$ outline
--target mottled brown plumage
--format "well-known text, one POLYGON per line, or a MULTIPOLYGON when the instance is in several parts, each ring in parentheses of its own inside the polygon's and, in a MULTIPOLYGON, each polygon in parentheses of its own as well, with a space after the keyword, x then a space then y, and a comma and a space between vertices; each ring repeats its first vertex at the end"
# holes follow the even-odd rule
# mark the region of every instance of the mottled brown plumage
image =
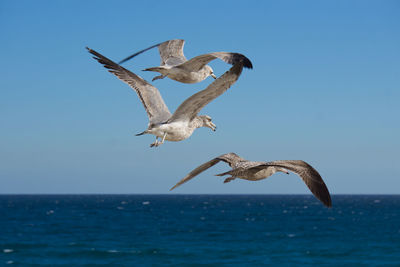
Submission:
POLYGON ((245 160, 234 153, 228 153, 219 156, 201 165, 192 171, 169 190, 171 190, 190 180, 202 172, 221 161, 228 163, 232 170, 216 175, 219 176, 229 175, 231 176, 225 179, 224 183, 229 182, 237 178, 254 181, 262 180, 272 175, 277 172, 283 172, 289 174, 290 171, 299 175, 307 186, 317 199, 319 199, 326 207, 332 207, 330 194, 326 186, 319 173, 314 168, 304 161, 298 160, 285 160, 266 162, 258 162, 245 160))

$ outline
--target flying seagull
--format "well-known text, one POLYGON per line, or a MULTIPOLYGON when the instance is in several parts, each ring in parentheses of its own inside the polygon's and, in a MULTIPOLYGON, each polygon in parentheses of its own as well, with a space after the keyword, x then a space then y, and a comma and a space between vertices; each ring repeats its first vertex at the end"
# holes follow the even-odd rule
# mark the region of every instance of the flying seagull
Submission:
POLYGON ((314 168, 304 161, 298 160, 285 160, 266 162, 258 162, 245 160, 234 153, 228 153, 219 156, 201 165, 192 171, 169 190, 171 190, 190 180, 202 172, 218 163, 220 160, 228 163, 232 170, 216 175, 219 176, 230 175, 223 181, 226 183, 238 178, 252 181, 256 181, 264 179, 272 175, 277 172, 282 172, 289 174, 290 171, 299 175, 307 186, 317 199, 319 199, 326 207, 331 207, 331 199, 330 194, 326 186, 319 173, 314 168))
POLYGON ((148 129, 137 135, 148 134, 152 134, 156 136, 156 141, 149 146, 154 147, 161 145, 165 140, 172 141, 180 141, 189 138, 195 130, 200 127, 207 127, 215 131, 216 126, 208 115, 198 115, 201 109, 213 100, 222 94, 236 82, 242 72, 243 66, 242 62, 234 64, 231 69, 218 78, 205 89, 193 95, 184 101, 176 110, 172 115, 163 100, 158 89, 140 77, 93 50, 89 48, 87 48, 90 53, 95 56, 93 58, 99 62, 113 74, 134 89, 142 103, 147 113, 149 120, 148 129), (161 137, 161 141, 157 140, 161 137))
POLYGON ((211 76, 215 79, 217 78, 214 74, 212 68, 206 64, 215 59, 218 58, 225 62, 233 65, 240 62, 242 63, 244 67, 252 69, 252 64, 250 60, 242 54, 226 52, 217 52, 200 55, 188 60, 186 58, 183 53, 184 40, 178 39, 163 42, 144 49, 126 58, 118 63, 121 64, 134 57, 144 52, 153 48, 158 47, 161 59, 161 66, 144 69, 144 71, 150 71, 159 72, 161 75, 154 77, 151 81, 168 77, 174 80, 184 83, 194 83, 201 82, 209 76, 211 76))

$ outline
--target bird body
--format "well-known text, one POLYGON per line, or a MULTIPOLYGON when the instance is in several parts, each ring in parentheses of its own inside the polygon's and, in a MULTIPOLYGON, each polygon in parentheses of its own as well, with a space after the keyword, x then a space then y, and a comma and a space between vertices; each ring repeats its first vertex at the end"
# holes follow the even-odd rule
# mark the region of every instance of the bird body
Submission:
POLYGON ((151 126, 147 131, 149 133, 161 138, 166 134, 165 140, 172 141, 181 141, 186 139, 191 136, 193 132, 195 129, 194 127, 190 127, 188 122, 183 122, 179 122, 163 123, 156 125, 151 126))
POLYGON ((198 115, 201 109, 217 97, 222 94, 236 82, 240 75, 244 65, 240 62, 232 66, 230 70, 217 79, 205 89, 191 96, 182 103, 172 115, 163 100, 160 93, 157 89, 142 78, 117 64, 94 50, 87 48, 90 53, 94 55, 94 58, 112 73, 135 90, 145 109, 149 118, 148 129, 137 135, 148 134, 152 134, 156 136, 156 141, 149 146, 160 146, 165 140, 172 141, 181 141, 188 138, 193 134, 194 130, 200 127, 207 127, 215 131, 216 126, 212 121, 211 117, 204 115, 198 115), (161 137, 161 141, 157 140, 161 137))
POLYGON ((207 125, 207 123, 203 123, 203 120, 201 116, 196 116, 193 120, 189 121, 173 121, 169 123, 162 123, 154 125, 149 126, 147 133, 152 134, 162 139, 166 133, 165 140, 170 141, 181 141, 186 139, 190 137, 197 128, 204 127, 208 127, 215 131, 216 126, 210 121, 210 126, 207 125))
POLYGON ((197 71, 183 70, 182 68, 171 66, 167 66, 153 67, 144 69, 144 71, 151 71, 158 72, 162 74, 161 76, 156 76, 153 80, 161 79, 165 77, 181 82, 190 84, 195 83, 202 81, 211 75, 216 78, 211 67, 206 65, 197 71))
POLYGON ((183 48, 185 41, 181 39, 173 39, 175 40, 170 40, 157 44, 142 50, 126 58, 119 62, 119 65, 138 55, 152 48, 158 47, 161 59, 161 65, 157 67, 146 68, 144 71, 151 71, 158 72, 162 75, 153 78, 152 81, 168 77, 173 80, 188 84, 201 82, 209 76, 211 76, 216 79, 212 68, 207 64, 211 61, 218 58, 229 64, 241 63, 245 68, 252 68, 252 64, 250 60, 242 54, 227 52, 216 52, 200 55, 188 60, 186 58, 183 52, 183 48))
MULTIPOLYGON (((269 177, 279 171, 281 171, 281 170, 275 167, 270 166, 272 167, 267 168, 257 171, 252 172, 248 171, 243 171, 239 170, 235 175, 232 175, 232 177, 239 178, 252 181, 256 181, 268 178, 269 177)), ((283 171, 282 172, 288 173, 284 171, 283 171)))
POLYGON ((192 171, 169 190, 172 190, 184 183, 190 180, 202 172, 218 163, 218 162, 223 161, 229 164, 232 169, 229 171, 215 175, 220 176, 230 175, 223 181, 226 183, 238 178, 252 181, 256 181, 264 179, 278 172, 289 174, 290 171, 299 175, 307 186, 317 199, 318 199, 325 205, 329 207, 331 206, 331 201, 330 194, 326 186, 319 173, 314 168, 304 161, 298 160, 285 160, 265 162, 259 161, 258 162, 245 160, 234 153, 228 153, 219 156, 201 165, 192 171))

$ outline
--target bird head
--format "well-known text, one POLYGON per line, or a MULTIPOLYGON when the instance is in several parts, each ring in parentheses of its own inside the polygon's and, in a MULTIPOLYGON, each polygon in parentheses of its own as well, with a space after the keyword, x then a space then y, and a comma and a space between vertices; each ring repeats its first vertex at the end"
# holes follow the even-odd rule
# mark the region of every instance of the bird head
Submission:
POLYGON ((205 67, 206 69, 206 73, 209 73, 207 74, 215 79, 217 79, 216 75, 214 74, 213 70, 210 66, 206 65, 205 67))
POLYGON ((213 130, 214 131, 216 131, 216 126, 212 121, 211 117, 207 115, 203 115, 198 117, 202 118, 201 119, 203 124, 203 127, 207 127, 213 130))

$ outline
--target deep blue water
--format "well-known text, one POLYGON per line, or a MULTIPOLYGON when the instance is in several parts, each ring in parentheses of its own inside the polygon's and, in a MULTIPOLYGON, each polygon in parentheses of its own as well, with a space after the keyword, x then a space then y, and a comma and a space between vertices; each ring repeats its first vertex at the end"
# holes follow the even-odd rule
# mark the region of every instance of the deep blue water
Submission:
POLYGON ((0 196, 0 265, 13 266, 93 266, 97 265, 120 266, 157 266, 162 265, 185 266, 258 266, 267 265, 292 266, 297 265, 336 266, 400 266, 400 196, 371 195, 353 196, 349 195, 333 196, 333 208, 327 209, 312 196, 294 195, 4 195, 0 196))

